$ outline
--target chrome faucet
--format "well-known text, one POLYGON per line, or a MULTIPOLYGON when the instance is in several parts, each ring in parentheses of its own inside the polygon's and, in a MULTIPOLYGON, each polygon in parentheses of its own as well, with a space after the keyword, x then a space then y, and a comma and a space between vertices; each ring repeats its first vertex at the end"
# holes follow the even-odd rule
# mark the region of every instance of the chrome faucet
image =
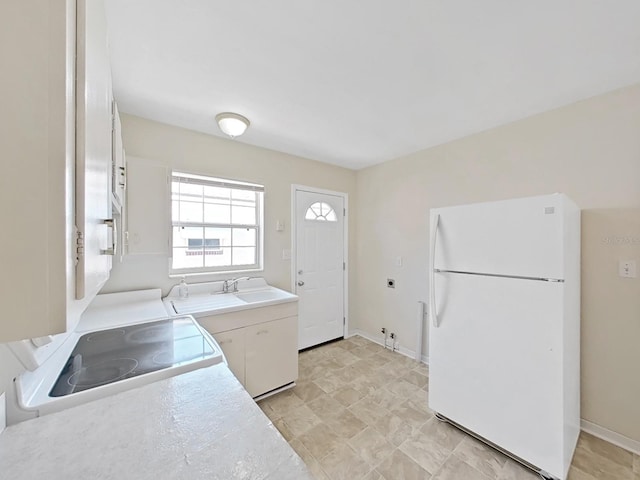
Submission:
POLYGON ((238 277, 240 278, 230 279, 224 280, 223 285, 223 290, 222 288, 223 293, 238 292, 238 282, 242 280, 248 280, 252 278, 250 277, 238 277))

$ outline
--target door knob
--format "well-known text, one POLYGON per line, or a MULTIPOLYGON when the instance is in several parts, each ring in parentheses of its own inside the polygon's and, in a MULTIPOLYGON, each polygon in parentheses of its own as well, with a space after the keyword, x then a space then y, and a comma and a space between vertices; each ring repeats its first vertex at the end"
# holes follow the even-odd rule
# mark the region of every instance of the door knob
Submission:
POLYGON ((298 286, 302 286, 304 285, 304 281, 298 281, 297 284, 298 286))

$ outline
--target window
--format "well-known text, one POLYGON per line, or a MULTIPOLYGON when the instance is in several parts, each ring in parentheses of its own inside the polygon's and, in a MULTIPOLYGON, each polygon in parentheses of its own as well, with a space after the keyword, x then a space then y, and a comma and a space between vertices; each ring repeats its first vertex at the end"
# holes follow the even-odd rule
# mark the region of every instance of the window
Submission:
POLYGON ((171 273, 186 273, 215 272, 258 269, 262 268, 262 243, 263 197, 264 187, 260 185, 178 172, 172 172, 171 195, 172 241, 171 273))
POLYGON ((305 215, 305 219, 308 220, 323 221, 336 222, 337 218, 336 214, 334 210, 331 206, 326 203, 322 202, 316 202, 311 205, 307 210, 305 215))

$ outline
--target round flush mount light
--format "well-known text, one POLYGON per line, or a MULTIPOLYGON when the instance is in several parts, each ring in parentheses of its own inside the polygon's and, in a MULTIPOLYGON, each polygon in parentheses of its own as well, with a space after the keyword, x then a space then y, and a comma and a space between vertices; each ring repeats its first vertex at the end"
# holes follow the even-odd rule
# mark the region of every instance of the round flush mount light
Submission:
POLYGON ((249 120, 245 117, 241 115, 229 112, 225 112, 219 114, 215 117, 221 131, 233 138, 242 135, 246 130, 250 124, 249 120))

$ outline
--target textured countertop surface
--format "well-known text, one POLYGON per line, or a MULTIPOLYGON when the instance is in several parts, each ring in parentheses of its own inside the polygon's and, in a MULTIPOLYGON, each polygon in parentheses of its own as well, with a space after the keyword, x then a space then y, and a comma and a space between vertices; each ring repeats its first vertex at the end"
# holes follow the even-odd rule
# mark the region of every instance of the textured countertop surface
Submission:
POLYGON ((311 475, 304 464, 242 387, 225 365, 221 364, 187 373, 66 410, 17 424, 7 428, 0 436, 0 477, 14 480, 43 478, 48 480, 89 479, 199 479, 312 480, 311 475))

